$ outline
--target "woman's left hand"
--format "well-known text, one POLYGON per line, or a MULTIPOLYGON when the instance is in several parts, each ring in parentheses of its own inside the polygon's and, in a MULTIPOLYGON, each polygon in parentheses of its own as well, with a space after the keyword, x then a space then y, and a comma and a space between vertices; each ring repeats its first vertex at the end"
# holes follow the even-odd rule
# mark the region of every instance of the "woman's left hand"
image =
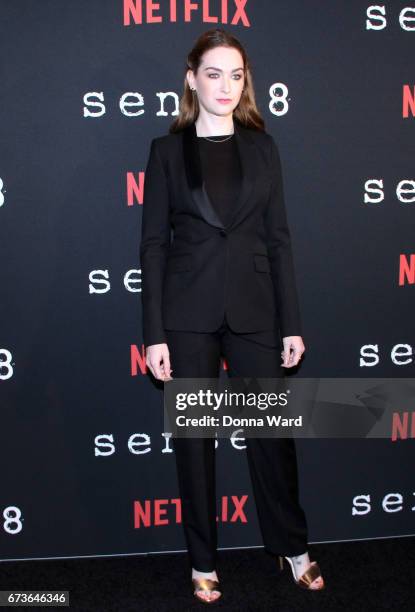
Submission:
POLYGON ((290 336, 282 338, 284 350, 281 353, 282 362, 280 366, 288 368, 296 366, 299 362, 305 350, 305 347, 301 336, 290 336))

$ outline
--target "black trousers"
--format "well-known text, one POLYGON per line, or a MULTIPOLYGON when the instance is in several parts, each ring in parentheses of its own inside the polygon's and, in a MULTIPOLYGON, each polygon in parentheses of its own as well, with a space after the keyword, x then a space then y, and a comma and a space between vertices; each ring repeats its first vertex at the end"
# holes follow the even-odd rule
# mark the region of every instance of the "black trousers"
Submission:
MULTIPOLYGON (((307 526, 305 514, 299 503, 297 461, 294 438, 246 438, 245 440, 249 469, 261 533, 266 550, 276 555, 295 556, 307 551, 307 526)), ((216 332, 206 333, 166 330, 173 378, 219 377, 221 353, 227 361, 229 377, 253 377, 274 378, 284 375, 281 365, 281 341, 275 332, 234 333, 229 327, 225 318, 221 326, 216 332)), ((171 438, 176 460, 179 489, 182 506, 182 520, 191 566, 200 571, 208 572, 215 569, 217 556, 216 490, 214 438, 171 438)))

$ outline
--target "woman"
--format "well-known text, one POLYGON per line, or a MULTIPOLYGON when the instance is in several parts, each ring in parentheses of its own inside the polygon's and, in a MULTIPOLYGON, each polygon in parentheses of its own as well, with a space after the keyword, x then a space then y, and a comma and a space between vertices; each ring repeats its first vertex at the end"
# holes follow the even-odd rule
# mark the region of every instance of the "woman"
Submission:
MULTIPOLYGON (((179 115, 172 125, 168 135, 153 139, 146 171, 140 254, 142 271, 143 332, 147 366, 155 378, 162 381, 172 380, 172 376, 210 378, 219 376, 221 353, 226 358, 229 376, 280 377, 283 367, 291 368, 297 365, 305 349, 301 336, 299 311, 289 231, 284 204, 280 160, 276 143, 264 129, 264 123, 256 106, 251 73, 246 52, 238 40, 222 29, 212 29, 200 36, 188 58, 179 115)), ((317 563, 310 561, 307 551, 307 523, 298 499, 297 462, 293 438, 246 438, 247 458, 265 548, 279 557, 281 569, 284 557, 289 562, 296 584, 312 591, 325 586, 317 563)), ((173 438, 182 508, 183 525, 191 563, 194 595, 203 602, 212 602, 222 596, 216 570, 216 519, 214 438, 173 438)))

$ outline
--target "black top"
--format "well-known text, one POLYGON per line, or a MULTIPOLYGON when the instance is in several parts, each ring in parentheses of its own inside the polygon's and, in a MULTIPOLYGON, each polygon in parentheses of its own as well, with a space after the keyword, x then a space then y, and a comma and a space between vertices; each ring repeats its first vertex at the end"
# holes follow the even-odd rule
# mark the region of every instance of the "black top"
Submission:
POLYGON ((239 190, 242 173, 234 134, 230 138, 223 135, 218 136, 209 136, 214 142, 207 140, 199 135, 198 140, 201 163, 207 193, 221 221, 226 225, 230 221, 234 206, 236 197, 239 190))

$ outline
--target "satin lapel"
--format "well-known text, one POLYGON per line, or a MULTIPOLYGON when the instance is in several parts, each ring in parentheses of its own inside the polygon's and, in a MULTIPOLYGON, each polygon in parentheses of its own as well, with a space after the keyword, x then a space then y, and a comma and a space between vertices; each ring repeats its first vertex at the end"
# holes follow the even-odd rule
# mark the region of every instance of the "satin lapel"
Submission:
POLYGON ((231 220, 228 224, 224 225, 218 216, 206 190, 202 170, 195 123, 188 126, 183 130, 183 153, 185 169, 188 185, 197 208, 205 220, 213 226, 221 228, 228 228, 235 222, 236 218, 250 195, 254 184, 255 176, 255 151, 248 131, 234 121, 235 131, 235 139, 240 159, 242 171, 242 179, 231 220))
POLYGON ((248 129, 241 126, 235 121, 234 123, 235 129, 235 135, 237 147, 241 163, 242 173, 242 177, 241 188, 235 204, 234 212, 231 219, 230 226, 237 220, 238 214, 242 211, 252 192, 257 175, 258 177, 257 160, 257 154, 252 137, 248 129))

